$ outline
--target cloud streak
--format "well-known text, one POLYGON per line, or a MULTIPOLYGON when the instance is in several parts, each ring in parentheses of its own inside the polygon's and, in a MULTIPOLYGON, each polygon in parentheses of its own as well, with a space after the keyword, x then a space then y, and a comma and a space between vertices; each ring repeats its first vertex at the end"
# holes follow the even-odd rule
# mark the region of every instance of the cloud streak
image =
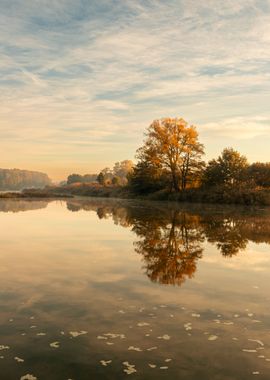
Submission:
MULTIPOLYGON (((33 158, 28 152, 42 146, 40 156, 37 152, 35 165, 43 164, 53 146, 65 160, 68 154, 78 165, 82 164, 82 155, 77 146, 89 146, 89 153, 84 153, 84 169, 89 162, 89 171, 97 169, 99 153, 94 145, 108 149, 108 162, 131 157, 142 138, 144 128, 155 118, 166 116, 181 116, 198 125, 199 132, 206 133, 208 141, 223 135, 234 140, 259 138, 270 135, 269 91, 270 39, 270 2, 254 0, 227 1, 223 4, 210 0, 200 3, 194 0, 146 1, 58 1, 28 1, 26 5, 18 0, 9 1, 0 0, 1 11, 0 16, 0 86, 1 148, 8 166, 15 161, 10 152, 17 143, 25 156, 24 165, 30 165, 33 158), (113 154, 112 145, 117 145, 117 152, 113 154), (44 144, 49 144, 49 148, 44 149, 44 144), (116 139, 122 143, 121 149, 116 139)), ((57 158, 55 165, 64 166, 57 158)), ((208 152, 211 157, 211 145, 208 152)))

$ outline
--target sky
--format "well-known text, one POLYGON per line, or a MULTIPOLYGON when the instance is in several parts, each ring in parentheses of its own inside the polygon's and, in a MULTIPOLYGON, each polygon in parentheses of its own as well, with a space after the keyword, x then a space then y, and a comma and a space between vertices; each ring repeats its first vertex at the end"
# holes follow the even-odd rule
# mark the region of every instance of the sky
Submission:
POLYGON ((205 144, 206 159, 217 157, 225 147, 232 147, 248 157, 249 162, 270 160, 270 0, 66 0, 0 0, 0 167, 45 171, 53 180, 60 180, 72 173, 93 173, 120 160, 133 159, 137 148, 142 145, 145 130, 153 120, 165 117, 181 117, 197 128, 201 142, 205 144))

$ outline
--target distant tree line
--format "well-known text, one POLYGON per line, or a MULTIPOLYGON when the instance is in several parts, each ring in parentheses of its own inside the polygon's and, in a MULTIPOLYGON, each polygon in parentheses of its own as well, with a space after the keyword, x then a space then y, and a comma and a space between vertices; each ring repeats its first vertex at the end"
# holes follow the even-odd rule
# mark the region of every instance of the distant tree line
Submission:
POLYGON ((134 164, 131 160, 126 160, 115 163, 112 169, 108 167, 101 170, 99 174, 88 174, 84 175, 74 174, 69 175, 67 179, 67 183, 68 185, 76 183, 98 183, 103 186, 111 186, 109 185, 118 186, 124 186, 128 184, 128 176, 132 173, 134 164))
POLYGON ((14 169, 0 169, 0 190, 4 191, 9 190, 21 190, 25 188, 42 188, 46 186, 51 184, 51 180, 49 178, 47 174, 39 172, 33 171, 14 169))
POLYGON ((99 174, 97 178, 98 182, 102 185, 109 186, 107 185, 122 186, 126 186, 128 183, 128 179, 131 174, 133 171, 134 163, 130 160, 123 160, 125 161, 117 162, 116 162, 111 170, 109 167, 104 168, 99 174))
POLYGON ((88 174, 84 175, 76 174, 72 174, 68 176, 67 180, 67 184, 69 185, 75 183, 92 183, 97 181, 97 174, 88 174))

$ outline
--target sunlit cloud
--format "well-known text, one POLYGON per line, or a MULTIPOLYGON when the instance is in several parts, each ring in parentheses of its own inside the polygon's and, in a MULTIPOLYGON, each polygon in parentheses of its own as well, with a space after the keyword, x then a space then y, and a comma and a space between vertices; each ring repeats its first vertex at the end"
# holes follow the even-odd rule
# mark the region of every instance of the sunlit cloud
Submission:
MULTIPOLYGON (((221 136, 231 139, 244 139, 263 138, 269 134, 270 123, 269 104, 269 67, 270 3, 257 0, 226 1, 222 3, 211 0, 200 3, 194 0, 172 0, 164 2, 159 0, 123 1, 92 1, 87 4, 83 1, 28 1, 26 5, 17 0, 0 0, 0 74, 0 113, 1 151, 6 166, 13 166, 15 160, 11 153, 19 146, 23 158, 20 165, 52 172, 57 167, 62 169, 68 156, 83 171, 88 164, 89 172, 100 168, 99 148, 106 152, 106 164, 122 159, 131 158, 143 137, 143 132, 152 119, 165 116, 181 116, 198 125, 198 130, 208 135, 208 142, 221 136), (58 151, 54 163, 46 166, 45 161, 51 159, 51 150, 58 151)), ((260 149, 260 159, 266 158, 266 150, 260 149)), ((206 147, 211 157, 211 144, 206 147)))
POLYGON ((217 134, 221 136, 230 137, 233 139, 251 139, 260 136, 270 137, 270 118, 260 116, 247 118, 248 117, 237 117, 223 120, 222 122, 216 123, 208 123, 202 126, 203 130, 208 133, 213 133, 217 134))

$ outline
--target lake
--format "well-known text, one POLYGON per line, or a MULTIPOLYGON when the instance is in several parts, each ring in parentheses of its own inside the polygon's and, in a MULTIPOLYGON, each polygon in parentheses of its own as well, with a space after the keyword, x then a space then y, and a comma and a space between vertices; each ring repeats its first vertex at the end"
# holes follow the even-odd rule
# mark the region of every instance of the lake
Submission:
POLYGON ((240 380, 256 379, 270 380, 270 210, 220 206, 197 206, 100 199, 70 199, 66 201, 39 200, 0 200, 1 245, 0 256, 0 378, 4 380, 22 379, 79 380, 135 379, 240 380))

